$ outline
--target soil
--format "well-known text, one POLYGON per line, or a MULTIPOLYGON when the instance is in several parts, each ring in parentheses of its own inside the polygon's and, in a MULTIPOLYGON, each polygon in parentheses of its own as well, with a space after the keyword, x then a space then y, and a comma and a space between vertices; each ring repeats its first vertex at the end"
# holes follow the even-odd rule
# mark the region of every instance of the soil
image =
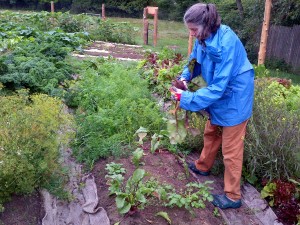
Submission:
POLYGON ((0 213, 0 225, 39 225, 41 224, 41 220, 44 215, 44 211, 42 206, 43 204, 41 197, 38 192, 34 192, 33 194, 26 196, 13 196, 11 201, 7 203, 4 205, 5 209, 4 213, 0 213))
MULTIPOLYGON (((162 204, 155 201, 150 205, 146 206, 143 210, 139 211, 132 216, 121 216, 117 211, 115 200, 114 196, 109 196, 105 177, 106 173, 105 167, 107 163, 111 162, 113 159, 107 159, 105 160, 101 160, 97 162, 93 170, 98 191, 99 198, 101 202, 99 204, 104 207, 107 211, 111 224, 121 221, 121 225, 131 225, 154 224, 160 225, 169 224, 166 220, 159 216, 156 216, 157 213, 162 211, 168 213, 169 217, 174 225, 184 225, 207 224, 211 224, 215 225, 224 224, 224 221, 221 216, 214 216, 214 207, 211 203, 207 202, 205 209, 194 209, 194 216, 187 209, 174 207, 175 208, 165 207, 162 204)), ((144 165, 140 167, 149 173, 151 177, 155 177, 160 183, 164 183, 171 184, 178 191, 185 188, 185 185, 190 182, 198 182, 195 178, 188 173, 187 175, 183 166, 173 154, 167 151, 161 151, 153 154, 149 152, 149 146, 144 148, 144 155, 141 161, 144 165)), ((121 163, 126 170, 125 181, 131 175, 135 169, 135 167, 131 161, 130 157, 114 160, 115 163, 121 163)))
POLYGON ((142 46, 134 45, 130 45, 115 43, 109 43, 100 41, 96 41, 91 45, 86 48, 81 54, 72 54, 75 56, 79 58, 94 57, 102 57, 106 58, 109 57, 116 58, 122 60, 127 60, 134 61, 144 59, 144 50, 142 46))

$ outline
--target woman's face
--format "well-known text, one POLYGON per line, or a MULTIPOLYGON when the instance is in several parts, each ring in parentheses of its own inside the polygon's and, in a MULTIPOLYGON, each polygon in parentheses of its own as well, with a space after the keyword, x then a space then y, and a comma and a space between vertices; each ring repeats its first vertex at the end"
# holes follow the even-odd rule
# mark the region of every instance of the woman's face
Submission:
POLYGON ((203 27, 202 25, 198 25, 191 23, 187 23, 187 28, 189 29, 190 35, 200 40, 201 40, 203 35, 202 36, 203 32, 203 27))

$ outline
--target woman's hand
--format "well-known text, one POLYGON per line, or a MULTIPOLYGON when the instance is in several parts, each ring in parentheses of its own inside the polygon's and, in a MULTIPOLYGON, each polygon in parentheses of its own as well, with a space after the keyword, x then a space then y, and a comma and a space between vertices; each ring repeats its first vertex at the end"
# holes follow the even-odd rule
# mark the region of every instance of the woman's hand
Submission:
POLYGON ((173 86, 169 89, 171 93, 171 98, 177 101, 180 101, 182 92, 184 91, 182 90, 177 88, 173 86))

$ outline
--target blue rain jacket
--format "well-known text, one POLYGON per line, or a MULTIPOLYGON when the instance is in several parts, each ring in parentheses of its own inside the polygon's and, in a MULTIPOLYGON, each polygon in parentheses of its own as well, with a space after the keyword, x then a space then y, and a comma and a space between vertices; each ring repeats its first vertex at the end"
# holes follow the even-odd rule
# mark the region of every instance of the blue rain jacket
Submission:
POLYGON ((237 125, 250 118, 252 112, 254 93, 254 74, 253 67, 248 59, 243 45, 237 35, 226 25, 221 25, 219 29, 215 33, 210 35, 205 41, 206 47, 196 40, 191 54, 189 60, 196 59, 197 62, 195 66, 192 74, 189 72, 188 65, 185 66, 183 72, 180 77, 188 81, 201 74, 208 86, 199 89, 195 92, 184 91, 181 96, 180 107, 186 110, 193 111, 206 110, 210 115, 211 123, 215 125, 226 126, 232 126, 237 125))

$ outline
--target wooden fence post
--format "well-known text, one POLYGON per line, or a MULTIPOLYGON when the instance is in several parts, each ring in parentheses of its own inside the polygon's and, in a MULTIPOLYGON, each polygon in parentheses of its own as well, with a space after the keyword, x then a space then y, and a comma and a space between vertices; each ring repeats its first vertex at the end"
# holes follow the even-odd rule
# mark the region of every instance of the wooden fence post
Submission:
POLYGON ((272 0, 266 0, 265 3, 265 7, 264 18, 262 28, 261 38, 259 50, 258 57, 258 65, 265 64, 266 52, 268 37, 269 27, 270 21, 270 17, 272 4, 272 0))
POLYGON ((154 26, 153 41, 154 46, 155 48, 157 44, 157 40, 158 26, 158 8, 156 8, 154 14, 154 26))
POLYGON ((147 18, 147 8, 144 8, 143 15, 143 35, 144 45, 148 45, 148 32, 149 24, 147 18))
POLYGON ((154 20, 153 25, 154 25, 153 34, 153 44, 155 48, 157 44, 158 22, 158 7, 153 7, 147 6, 149 7, 145 7, 143 13, 143 34, 144 44, 147 45, 148 45, 148 35, 149 23, 147 19, 147 14, 152 15, 154 16, 154 20))
POLYGON ((106 19, 105 12, 105 4, 102 4, 102 19, 105 20, 106 19))

